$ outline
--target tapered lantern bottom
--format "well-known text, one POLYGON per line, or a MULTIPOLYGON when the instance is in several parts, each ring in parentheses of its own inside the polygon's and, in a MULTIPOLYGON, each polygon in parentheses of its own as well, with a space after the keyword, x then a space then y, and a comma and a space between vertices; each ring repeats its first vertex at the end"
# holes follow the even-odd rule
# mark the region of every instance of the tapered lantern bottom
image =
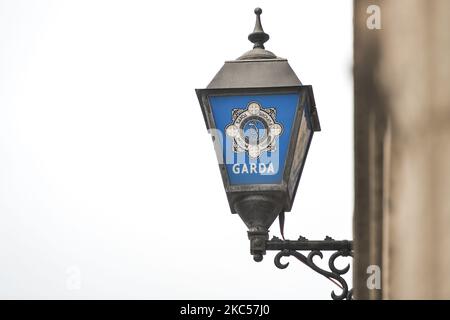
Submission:
POLYGON ((250 242, 250 252, 253 256, 255 261, 262 261, 265 250, 265 244, 269 237, 269 229, 270 227, 278 216, 283 210, 283 203, 282 198, 273 193, 269 194, 260 193, 262 194, 248 195, 236 201, 234 207, 236 211, 247 226, 249 230, 248 235, 250 242))

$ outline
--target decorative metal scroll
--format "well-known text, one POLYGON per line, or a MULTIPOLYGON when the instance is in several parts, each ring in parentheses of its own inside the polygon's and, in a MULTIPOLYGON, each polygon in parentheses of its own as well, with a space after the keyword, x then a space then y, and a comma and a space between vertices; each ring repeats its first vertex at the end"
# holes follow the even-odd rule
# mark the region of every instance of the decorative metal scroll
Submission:
POLYGON ((343 277, 350 269, 350 264, 341 269, 335 266, 336 259, 340 257, 353 257, 352 241, 336 241, 329 237, 321 241, 311 241, 301 236, 298 241, 286 240, 281 240, 274 236, 270 241, 267 241, 266 246, 267 250, 282 250, 275 255, 274 262, 278 268, 283 269, 287 268, 289 262, 284 263, 280 262, 283 257, 293 256, 313 270, 320 274, 334 283, 339 286, 342 292, 339 295, 332 291, 331 296, 333 300, 351 300, 352 296, 353 290, 348 288, 348 284, 343 277), (335 251, 330 257, 328 261, 329 271, 318 266, 314 261, 314 257, 318 256, 323 260, 323 255, 322 251, 335 251), (298 251, 310 251, 307 256, 298 251))

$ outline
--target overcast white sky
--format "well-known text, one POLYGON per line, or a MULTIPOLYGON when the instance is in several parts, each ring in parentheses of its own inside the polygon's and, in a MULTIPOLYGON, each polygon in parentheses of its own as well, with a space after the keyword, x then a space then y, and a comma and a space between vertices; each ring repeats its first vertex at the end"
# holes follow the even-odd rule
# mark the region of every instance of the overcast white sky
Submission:
MULTIPOLYGON (((210 138, 205 127, 194 89, 205 87, 226 60, 234 59, 252 47, 247 38, 254 25, 254 7, 263 7, 262 25, 271 38, 265 48, 288 60, 303 83, 313 85, 322 131, 315 134, 293 209, 286 217, 286 237, 296 239, 300 234, 310 239, 321 239, 328 235, 341 239, 351 239, 353 203, 352 1, 130 1, 92 0, 23 1, 0 1, 0 298, 64 298, 283 299, 329 299, 334 284, 294 260, 286 270, 278 270, 273 263, 274 253, 268 253, 262 263, 255 263, 250 255, 246 228, 238 216, 230 214, 210 138)), ((279 235, 276 221, 271 234, 279 235)))

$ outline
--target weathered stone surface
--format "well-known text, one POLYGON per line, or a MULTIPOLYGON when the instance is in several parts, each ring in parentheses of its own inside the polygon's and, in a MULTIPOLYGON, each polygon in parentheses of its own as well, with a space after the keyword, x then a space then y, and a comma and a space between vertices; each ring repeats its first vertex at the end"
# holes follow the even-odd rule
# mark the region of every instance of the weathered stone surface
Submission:
POLYGON ((356 197, 355 204, 355 289, 357 298, 415 299, 450 299, 450 175, 450 0, 414 0, 374 1, 356 0, 355 5, 355 152, 356 197), (382 290, 377 294, 367 288, 363 270, 372 262, 382 263, 382 290), (377 4, 381 7, 382 30, 370 30, 366 28, 367 8, 371 4, 377 4))

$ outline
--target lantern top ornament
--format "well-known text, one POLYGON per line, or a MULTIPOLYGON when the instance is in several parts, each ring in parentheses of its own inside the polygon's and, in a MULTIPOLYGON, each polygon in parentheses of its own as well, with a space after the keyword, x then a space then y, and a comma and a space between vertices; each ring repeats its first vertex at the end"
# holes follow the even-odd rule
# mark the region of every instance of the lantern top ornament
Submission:
POLYGON ((268 41, 270 37, 267 33, 265 33, 262 27, 261 22, 260 16, 262 13, 262 9, 257 7, 254 11, 256 15, 256 20, 254 30, 248 37, 249 40, 253 43, 254 43, 254 48, 258 48, 265 49, 264 44, 264 43, 268 41))
POLYGON ((236 60, 265 59, 276 59, 277 57, 275 54, 265 49, 264 43, 268 41, 270 37, 269 34, 265 33, 262 26, 260 17, 262 13, 262 9, 258 7, 259 8, 255 8, 254 12, 256 15, 256 20, 254 29, 252 33, 248 35, 248 40, 254 44, 253 49, 247 52, 243 55, 236 60))

